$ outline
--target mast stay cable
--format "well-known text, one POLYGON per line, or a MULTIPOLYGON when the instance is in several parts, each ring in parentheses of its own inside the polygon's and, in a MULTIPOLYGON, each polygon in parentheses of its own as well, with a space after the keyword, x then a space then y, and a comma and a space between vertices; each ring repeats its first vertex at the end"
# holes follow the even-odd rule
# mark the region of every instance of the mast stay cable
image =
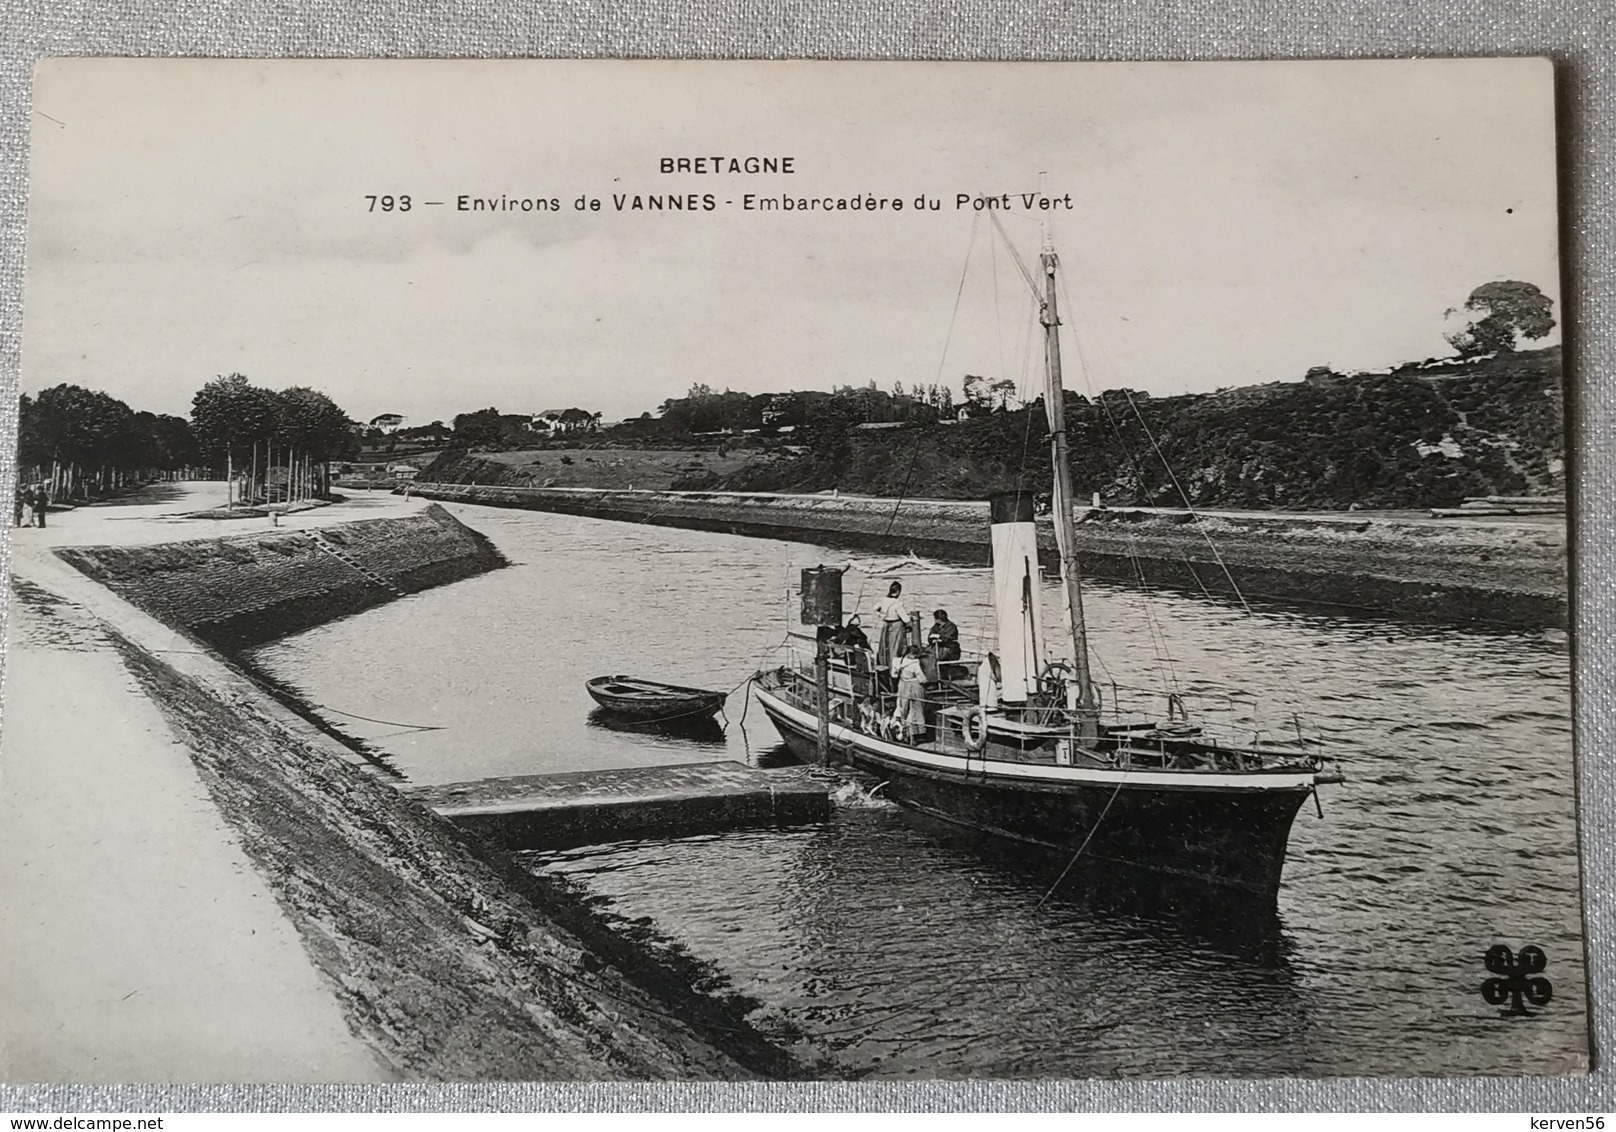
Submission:
MULTIPOLYGON (((941 379, 957 323, 963 295, 980 220, 980 213, 973 218, 959 281, 949 323, 937 368, 937 380, 941 379)), ((883 539, 889 537, 904 504, 911 481, 921 445, 921 437, 917 436, 911 447, 910 458, 905 476, 883 532, 883 539)), ((859 588, 855 598, 854 607, 855 613, 862 603, 867 578, 861 571, 859 588)))
MULTIPOLYGON (((1122 393, 1157 457, 1167 474, 1185 509, 1192 517, 1196 531, 1203 540, 1246 616, 1255 620, 1256 616, 1215 542, 1207 531, 1200 514, 1191 501, 1129 391, 1123 388, 1122 393)), ((1097 397, 1103 411, 1119 444, 1134 466, 1142 488, 1144 484, 1143 469, 1139 466, 1137 458, 1123 436, 1120 427, 1105 398, 1097 397)), ((1303 698, 1289 665, 1279 665, 1280 673, 1295 700, 1299 703, 1303 698)), ((1087 384, 1089 376, 1081 339, 1077 332, 1075 318, 1071 333, 1085 371, 1084 376, 1087 384)), ((1142 579, 1142 568, 1130 533, 1130 551, 1142 579)), ((1075 308, 1066 289, 1064 276, 1060 282, 1069 305, 1075 308)), ((1205 586, 1192 568, 1198 585, 1205 591, 1205 586)))

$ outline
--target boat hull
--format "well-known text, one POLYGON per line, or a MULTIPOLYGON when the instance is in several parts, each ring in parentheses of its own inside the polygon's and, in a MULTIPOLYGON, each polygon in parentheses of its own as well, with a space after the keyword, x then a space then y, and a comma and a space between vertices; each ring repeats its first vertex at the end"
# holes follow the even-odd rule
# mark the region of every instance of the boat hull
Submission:
MULTIPOLYGON (((884 779, 883 796, 983 838, 1018 845, 1068 862, 1079 853, 1088 864, 1115 863, 1207 887, 1271 906, 1277 899, 1291 825, 1312 787, 1292 782, 1277 786, 1179 787, 1141 780, 1165 777, 1114 772, 1090 776, 1094 781, 1036 781, 988 772, 923 764, 904 754, 904 748, 837 727, 831 745, 835 759, 884 779)), ((758 700, 792 752, 808 762, 818 759, 817 734, 812 719, 759 687, 758 700)))
POLYGON ((688 688, 622 677, 601 677, 586 683, 586 691, 602 709, 626 720, 644 723, 661 723, 709 719, 724 707, 728 693, 688 688), (623 687, 624 681, 639 687, 623 687))

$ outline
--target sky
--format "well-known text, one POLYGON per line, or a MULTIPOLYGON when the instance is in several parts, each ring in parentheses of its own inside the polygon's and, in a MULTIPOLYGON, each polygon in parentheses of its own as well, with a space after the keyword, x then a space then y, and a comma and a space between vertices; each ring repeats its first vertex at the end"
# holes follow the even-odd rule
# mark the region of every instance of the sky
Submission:
POLYGON ((697 384, 755 392, 946 383, 958 394, 965 374, 1032 380, 1034 306, 1009 249, 1033 266, 1046 237, 1061 257, 1068 389, 1130 387, 1159 395, 1300 378, 1312 365, 1363 370, 1452 353, 1442 337, 1471 289, 1498 278, 1535 283, 1559 305, 1552 67, 1539 59, 1244 63, 1060 64, 141 60, 46 60, 36 71, 24 323, 23 390, 69 382, 107 391, 137 408, 186 415, 193 392, 213 376, 236 371, 271 389, 306 384, 327 392, 357 420, 397 411, 415 425, 490 406, 526 414, 575 404, 613 419, 641 414, 697 384), (662 174, 664 156, 791 157, 792 174, 662 174), (904 211, 744 211, 745 197, 900 198, 904 211), (612 195, 711 194, 716 208, 689 212, 617 211, 612 195), (558 211, 461 211, 460 196, 557 201, 558 211), (1012 197, 996 225, 956 195, 1012 197), (1040 190, 1073 206, 1027 211, 1017 194, 1040 190), (410 211, 371 209, 369 195, 410 195, 410 211))

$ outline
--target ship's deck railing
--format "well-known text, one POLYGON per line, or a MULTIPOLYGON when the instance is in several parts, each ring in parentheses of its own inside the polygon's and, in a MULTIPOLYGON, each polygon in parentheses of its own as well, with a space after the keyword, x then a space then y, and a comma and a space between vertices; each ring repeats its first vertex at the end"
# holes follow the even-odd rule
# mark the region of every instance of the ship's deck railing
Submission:
MULTIPOLYGON (((1299 713, 1281 711, 1249 695, 1205 686, 1173 687, 1131 685, 1112 680, 1097 681, 1101 702, 1101 723, 1110 728, 1143 727, 1163 723, 1188 723, 1202 727, 1208 738, 1215 736, 1235 745, 1251 748, 1265 747, 1321 748, 1322 735, 1305 733, 1299 713)), ((847 659, 850 652, 862 652, 874 698, 888 714, 896 709, 896 687, 876 677, 885 673, 875 667, 875 649, 856 649, 832 643, 830 676, 833 695, 853 696, 855 674, 847 659)), ((920 700, 929 713, 941 709, 976 702, 977 671, 983 657, 963 653, 959 660, 940 663, 966 671, 965 679, 929 682, 920 700)), ((812 668, 818 639, 811 634, 793 631, 787 634, 794 667, 804 670, 800 676, 810 697, 813 683, 812 668)))

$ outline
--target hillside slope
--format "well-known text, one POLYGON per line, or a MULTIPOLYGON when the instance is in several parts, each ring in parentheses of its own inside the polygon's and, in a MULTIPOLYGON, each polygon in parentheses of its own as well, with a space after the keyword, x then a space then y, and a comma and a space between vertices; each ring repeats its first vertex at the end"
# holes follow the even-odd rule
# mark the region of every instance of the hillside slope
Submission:
MULTIPOLYGON (((1304 509, 1415 508, 1457 505, 1465 496, 1563 491, 1563 442, 1560 350, 1556 347, 1452 365, 1407 365, 1387 374, 1341 375, 1316 370, 1307 381, 1163 398, 1110 390, 1092 401, 1069 395, 1068 422, 1075 487, 1081 496, 1098 491, 1109 504, 1182 506, 1181 490, 1195 506, 1304 509)), ((950 498, 976 498, 995 488, 1048 482, 1047 433, 1041 408, 951 425, 873 435, 853 430, 841 451, 819 449, 792 464, 763 468, 735 486, 950 498)))
MULTIPOLYGON (((1198 506, 1261 509, 1399 509, 1455 506, 1468 496, 1558 493, 1564 491, 1561 352, 1558 346, 1467 361, 1415 362, 1385 373, 1339 374, 1317 368, 1305 380, 1162 398, 1117 389, 1091 400, 1067 394, 1074 483, 1080 499, 1096 492, 1110 505, 1198 506)), ((836 489, 853 494, 975 500, 992 491, 1020 485, 1042 490, 1049 481, 1048 436, 1041 406, 955 423, 874 430, 815 421, 798 431, 796 456, 775 447, 736 467, 737 450, 693 475, 700 454, 681 453, 688 463, 673 482, 640 469, 637 487, 802 492, 836 489)), ((423 481, 517 486, 625 486, 605 477, 610 460, 565 468, 523 467, 506 456, 481 456, 460 451, 446 452, 420 475, 423 481)))

